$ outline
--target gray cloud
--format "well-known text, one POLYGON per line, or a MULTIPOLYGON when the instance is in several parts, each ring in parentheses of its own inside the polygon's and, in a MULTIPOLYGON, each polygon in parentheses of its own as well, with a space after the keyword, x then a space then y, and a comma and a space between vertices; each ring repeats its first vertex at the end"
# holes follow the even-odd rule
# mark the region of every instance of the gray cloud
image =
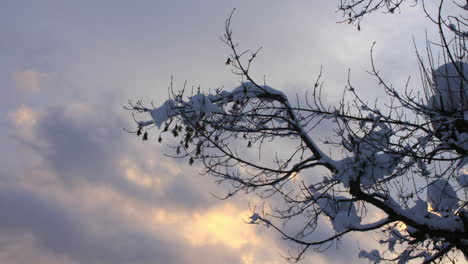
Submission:
POLYGON ((21 143, 36 152, 63 182, 67 187, 72 188, 85 184, 107 185, 131 196, 136 197, 145 202, 154 202, 177 205, 187 208, 205 208, 213 202, 211 197, 206 192, 204 188, 212 179, 199 176, 197 171, 182 171, 175 174, 168 169, 172 166, 185 167, 187 161, 179 160, 174 163, 167 157, 163 157, 156 149, 154 140, 145 144, 145 150, 139 151, 136 147, 140 140, 122 130, 128 125, 124 120, 105 111, 98 106, 84 105, 85 113, 73 113, 68 106, 64 106, 49 108, 43 112, 42 117, 33 128, 33 140, 24 138, 18 138, 21 143), (125 178, 125 172, 119 165, 119 161, 123 159, 131 159, 142 172, 153 178, 158 178, 168 183, 166 187, 159 191, 136 185, 125 178), (150 168, 143 162, 149 158, 156 160, 155 168, 150 168), (166 163, 164 167, 160 165, 166 163))
MULTIPOLYGON (((0 190, 0 210, 2 214, 0 221, 0 234, 14 231, 31 232, 43 247, 54 252, 58 255, 64 255, 80 263, 137 263, 190 263, 189 254, 208 263, 217 263, 214 261, 220 261, 224 263, 236 263, 236 258, 223 255, 229 252, 222 248, 217 251, 221 254, 207 254, 213 248, 203 248, 199 249, 189 248, 180 242, 156 237, 144 230, 115 219, 106 226, 99 225, 99 231, 92 231, 93 222, 100 222, 100 217, 109 218, 105 212, 95 215, 80 215, 71 208, 66 208, 51 200, 47 200, 26 190, 6 188, 2 186, 0 190)), ((2 248, 0 244, 0 253, 2 248)))
POLYGON ((113 223, 100 233, 92 233, 87 226, 92 219, 78 215, 69 208, 63 208, 52 201, 45 200, 25 190, 5 188, 3 186, 0 190, 0 211, 3 212, 0 221, 0 230, 15 230, 32 232, 44 247, 59 254, 65 254, 80 262, 91 263, 128 263, 137 259, 143 263, 151 263, 156 257, 166 261, 173 261, 177 262, 175 253, 171 255, 171 250, 175 245, 162 244, 140 231, 131 231, 113 223))
MULTIPOLYGON (((402 34, 400 27, 394 26, 400 19, 410 31, 423 25, 411 15, 391 17, 389 26, 382 29, 383 20, 379 16, 368 20, 360 33, 347 25, 334 23, 339 17, 334 13, 337 2, 297 1, 290 3, 272 0, 227 2, 213 0, 200 2, 190 1, 143 1, 138 5, 124 1, 101 2, 87 1, 66 4, 55 1, 13 1, 0 9, 0 54, 4 60, 0 65, 2 94, 0 101, 0 142, 2 146, 0 153, 0 237, 16 233, 30 232, 39 245, 36 251, 30 251, 29 263, 50 251, 59 256, 68 256, 68 261, 58 258, 58 262, 99 263, 241 263, 241 253, 248 248, 232 249, 220 243, 194 246, 175 235, 182 226, 169 230, 166 226, 151 228, 124 213, 129 199, 135 211, 145 215, 147 209, 166 208, 201 214, 219 204, 207 191, 219 193, 223 190, 216 188, 212 178, 199 176, 197 166, 189 167, 186 160, 164 159, 151 134, 152 142, 143 144, 133 136, 123 132, 122 128, 132 126, 128 113, 116 110, 130 98, 144 98, 148 103, 153 99, 156 105, 167 97, 167 87, 171 74, 175 74, 178 86, 187 78, 189 85, 200 85, 204 88, 237 86, 238 79, 224 67, 225 57, 230 53, 218 38, 223 32, 224 20, 234 6, 238 8, 233 21, 235 37, 246 49, 264 47, 254 66, 255 76, 262 80, 264 73, 269 84, 292 94, 302 94, 307 87, 313 87, 314 79, 323 63, 326 84, 325 99, 331 102, 345 84, 348 67, 353 69, 353 80, 357 80, 361 91, 377 94, 373 81, 364 73, 369 61, 368 53, 372 41, 378 40, 377 55, 381 65, 392 65, 391 79, 405 78, 411 64, 396 59, 402 53, 413 53, 410 39, 392 41, 402 34), (34 97, 21 96, 12 89, 11 73, 31 68, 52 73, 46 87, 34 97), (12 128, 4 116, 24 104, 40 112, 37 124, 31 127, 30 137, 24 137, 22 128, 12 128), (161 187, 157 189, 137 184, 126 178, 125 169, 121 165, 122 160, 128 160, 135 173, 161 180, 161 187), (101 188, 120 197, 101 201, 91 190, 101 188), (154 159, 156 166, 148 166, 146 159, 154 159), (78 111, 72 107, 77 102, 84 108, 78 111), (173 172, 171 165, 181 170, 173 172), (16 144, 12 142, 12 134, 16 139, 16 144)), ((283 262, 276 253, 290 246, 269 229, 255 229, 267 249, 257 246, 259 258, 254 263, 267 259, 283 262)), ((357 256, 353 236, 344 239, 339 249, 331 249, 322 255, 333 263, 345 263, 357 256)), ((241 208, 247 207, 244 199, 231 201, 241 208)), ((18 257, 12 257, 7 263, 25 263, 18 257)), ((0 243, 0 253, 7 251, 7 243, 0 243)), ((22 246, 14 238, 7 241, 22 246)), ((303 263, 316 263, 313 257, 303 263)), ((325 134, 320 129, 314 136, 325 134)), ((327 231, 323 229, 317 235, 324 235, 327 231)))
POLYGON ((239 263, 240 256, 229 248, 219 245, 191 246, 179 238, 171 237, 169 230, 151 231, 144 227, 137 226, 127 217, 119 219, 119 202, 110 200, 105 211, 89 210, 93 197, 79 197, 87 194, 86 189, 102 187, 129 199, 135 199, 144 206, 138 210, 153 206, 185 211, 189 213, 202 212, 214 205, 218 201, 208 194, 206 187, 214 185, 209 177, 202 177, 194 170, 183 169, 188 166, 183 160, 173 163, 168 157, 161 161, 161 154, 155 148, 156 142, 145 143, 145 150, 141 150, 141 140, 121 130, 128 124, 118 117, 110 113, 100 114, 99 106, 81 105, 78 111, 71 104, 65 106, 49 107, 41 111, 35 125, 23 127, 7 127, 6 130, 11 132, 23 130, 15 135, 19 152, 31 151, 42 159, 42 168, 33 168, 26 165, 22 171, 7 166, 0 177, 0 212, 5 212, 0 220, 0 234, 11 231, 32 233, 42 248, 81 263, 192 263, 194 257, 205 263, 239 263), (125 179, 125 171, 118 164, 122 158, 129 158, 140 172, 168 183, 162 189, 156 190, 137 185, 125 179), (37 169, 49 171, 53 178, 48 180, 42 175, 35 175, 37 169), (156 166, 152 168, 143 162, 149 157, 156 160, 156 166), (41 183, 32 187, 28 182, 33 180, 41 183), (171 171, 170 166, 178 167, 181 171, 171 171), (71 196, 63 197, 68 192, 71 196))

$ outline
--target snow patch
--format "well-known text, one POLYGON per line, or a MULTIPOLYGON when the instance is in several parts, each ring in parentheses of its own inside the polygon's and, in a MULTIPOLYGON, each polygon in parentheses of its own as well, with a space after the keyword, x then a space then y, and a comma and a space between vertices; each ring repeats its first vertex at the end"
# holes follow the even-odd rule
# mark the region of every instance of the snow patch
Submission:
POLYGON ((361 250, 359 254, 359 258, 364 258, 369 260, 370 262, 375 263, 375 264, 380 263, 381 259, 379 251, 374 249, 375 250, 373 250, 369 252, 365 251, 366 250, 361 250))
POLYGON ((444 179, 438 179, 429 184, 427 190, 427 195, 428 201, 434 211, 439 212, 450 212, 454 210, 458 207, 458 200, 457 195, 454 189, 448 181, 444 179))
POLYGON ((454 111, 466 110, 468 106, 468 85, 466 81, 468 78, 468 64, 463 62, 457 62, 456 64, 452 63, 448 63, 441 66, 435 70, 433 70, 434 88, 434 94, 430 99, 428 103, 429 107, 435 110, 451 112, 454 111), (463 72, 463 76, 460 75, 459 71, 463 72))
POLYGON ((158 128, 160 128, 161 124, 168 120, 168 119, 173 116, 177 114, 176 113, 175 109, 176 103, 174 100, 170 99, 171 100, 166 100, 161 106, 150 111, 151 116, 155 123, 158 128))
POLYGON ((332 196, 315 192, 314 197, 318 204, 320 208, 330 219, 332 223, 334 229, 337 233, 341 233, 350 229, 351 228, 356 227, 360 225, 361 218, 357 215, 357 211, 355 207, 353 202, 348 198, 340 196, 332 196))

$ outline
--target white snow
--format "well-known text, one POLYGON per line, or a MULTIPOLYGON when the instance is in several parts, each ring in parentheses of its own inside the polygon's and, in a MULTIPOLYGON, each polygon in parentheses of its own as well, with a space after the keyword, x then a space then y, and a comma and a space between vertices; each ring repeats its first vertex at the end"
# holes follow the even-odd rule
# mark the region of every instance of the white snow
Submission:
POLYGON ((176 105, 175 101, 171 99, 169 99, 164 102, 161 106, 150 111, 151 116, 157 126, 160 127, 162 123, 163 123, 171 117, 175 115, 176 113, 174 109, 176 105))
POLYGON ((437 179, 428 185, 427 192, 428 203, 430 204, 434 211, 439 212, 450 212, 454 210, 458 207, 458 200, 457 195, 454 189, 448 181, 444 179, 437 179))
POLYGON ((256 213, 254 213, 248 218, 252 220, 248 223, 252 224, 256 224, 258 220, 262 220, 262 217, 256 213))
MULTIPOLYGON (((468 151, 468 133, 462 133, 457 135, 457 140, 455 143, 458 147, 462 148, 466 151, 468 151)), ((468 162, 468 156, 464 156, 462 160, 458 165, 458 168, 463 168, 468 162)), ((466 170, 465 168, 465 174, 466 172, 467 168, 466 170)), ((465 122, 468 122, 466 119, 465 122)))
POLYGON ((468 85, 466 81, 464 81, 457 70, 457 68, 462 72, 465 79, 468 79, 468 64, 463 62, 458 62, 457 64, 451 63, 444 64, 435 70, 433 70, 433 76, 435 85, 434 94, 430 99, 428 104, 432 109, 437 110, 451 111, 464 110, 468 107, 468 85))
POLYGON ((357 153, 350 157, 344 159, 338 162, 339 173, 335 174, 333 179, 340 181, 345 187, 349 187, 350 180, 355 179, 361 175, 360 178, 361 185, 365 187, 370 187, 383 178, 391 174, 395 169, 402 157, 401 155, 394 155, 383 153, 376 154, 374 150, 374 153, 367 151, 363 153, 357 153))
MULTIPOLYGON (((278 96, 279 96, 285 99, 287 98, 285 94, 278 90, 266 85, 261 86, 253 85, 255 84, 249 82, 245 82, 231 91, 230 93, 233 97, 233 101, 242 101, 248 98, 257 98, 262 95, 267 94, 278 96)), ((266 99, 265 100, 269 101, 272 99, 266 99)))
POLYGON ((381 259, 379 251, 374 249, 375 250, 373 250, 369 252, 365 251, 366 250, 361 250, 359 254, 359 258, 363 258, 367 259, 373 263, 380 263, 381 259))
POLYGON ((334 230, 339 233, 346 231, 351 228, 359 226, 361 219, 357 214, 356 207, 355 209, 354 203, 347 198, 340 196, 332 196, 315 192, 314 197, 319 205, 321 210, 329 217, 332 223, 334 230))
POLYGON ((374 129, 362 137, 354 136, 349 137, 351 143, 344 145, 348 150, 352 151, 352 155, 337 162, 338 173, 334 175, 334 179, 340 181, 345 187, 349 187, 350 180, 356 180, 358 176, 363 187, 371 187, 377 182, 393 172, 403 156, 384 153, 382 152, 389 148, 390 138, 393 134, 392 129, 382 122, 378 122, 378 119, 372 115, 368 115, 369 120, 376 119, 376 123, 374 129))
POLYGON ((150 110, 151 116, 156 126, 160 127, 162 123, 175 116, 182 115, 191 120, 196 120, 205 116, 210 116, 214 114, 225 114, 223 107, 226 103, 231 102, 242 103, 249 99, 254 98, 267 101, 280 100, 286 101, 286 95, 280 91, 268 86, 257 86, 250 82, 246 82, 235 88, 231 92, 225 91, 215 95, 211 94, 206 95, 202 93, 189 97, 187 101, 177 98, 177 101, 172 99, 167 100, 159 107, 150 110))
POLYGON ((415 201, 415 205, 412 207, 411 207, 409 211, 413 214, 418 217, 423 217, 427 215, 428 215, 427 204, 426 202, 420 199, 419 199, 415 201))
POLYGON ((215 113, 226 113, 219 106, 213 103, 212 102, 209 98, 209 97, 201 93, 199 93, 189 98, 189 100, 186 104, 188 107, 189 112, 190 110, 194 111, 197 116, 202 113, 208 114, 215 113))
POLYGON ((457 178, 457 180, 460 186, 464 188, 468 188, 468 169, 466 168, 462 168, 461 171, 460 175, 457 178))

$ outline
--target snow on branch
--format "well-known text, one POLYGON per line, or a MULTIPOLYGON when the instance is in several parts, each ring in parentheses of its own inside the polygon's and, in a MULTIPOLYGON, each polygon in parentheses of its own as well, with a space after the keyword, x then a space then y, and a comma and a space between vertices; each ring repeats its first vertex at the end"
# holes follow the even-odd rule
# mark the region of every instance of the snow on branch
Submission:
MULTIPOLYGON (((389 85, 375 65, 371 49, 371 73, 386 94, 388 103, 370 103, 359 97, 359 89, 349 81, 337 106, 323 104, 321 73, 317 76, 316 85, 293 103, 284 92, 265 84, 261 85, 251 77, 252 65, 260 50, 243 52, 234 40, 231 25, 232 14, 227 20, 223 40, 232 52, 225 63, 240 79, 240 85, 231 89, 211 89, 208 94, 200 90, 189 95, 170 87, 171 97, 158 106, 149 106, 140 101, 130 102, 126 109, 131 111, 137 127, 136 134, 144 140, 168 143, 172 157, 187 159, 190 165, 196 165, 225 187, 226 193, 221 199, 225 199, 239 193, 251 193, 268 202, 250 216, 249 224, 261 223, 277 231, 286 239, 298 244, 297 254, 286 258, 295 261, 299 260, 309 248, 330 246, 348 233, 359 232, 381 231, 383 238, 379 242, 389 250, 361 250, 358 256, 374 263, 387 262, 406 263, 417 258, 425 263, 462 254, 468 257, 468 203, 467 199, 468 125, 468 87, 466 79, 468 68, 464 36, 455 33, 451 41, 441 29, 441 44, 446 60, 441 66, 426 65, 418 54, 424 90, 419 92, 407 86, 400 88, 389 85), (326 238, 316 238, 318 231, 324 221, 330 224, 331 229, 326 238), (317 129, 330 131, 322 138, 318 137, 317 129), (381 216, 378 221, 370 216, 376 214, 381 216)), ((342 0, 339 8, 347 16, 345 21, 360 24, 364 15, 380 9, 392 13, 399 10, 404 1, 364 1, 342 0)), ((429 18, 441 28, 448 24, 440 14, 429 18)), ((458 32, 462 27, 466 24, 457 24, 458 32)))

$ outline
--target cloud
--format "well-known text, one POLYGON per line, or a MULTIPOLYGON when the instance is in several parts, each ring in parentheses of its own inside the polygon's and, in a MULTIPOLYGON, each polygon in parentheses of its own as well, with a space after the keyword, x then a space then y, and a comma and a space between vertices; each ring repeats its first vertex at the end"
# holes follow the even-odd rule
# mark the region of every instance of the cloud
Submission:
POLYGON ((33 69, 26 69, 26 70, 13 73, 13 77, 15 88, 21 91, 29 93, 37 93, 43 88, 45 83, 49 78, 50 74, 45 72, 41 72, 33 69))
POLYGON ((239 249, 246 246, 254 246, 260 242, 258 238, 253 230, 253 226, 241 225, 243 219, 247 219, 250 212, 247 210, 240 210, 227 202, 226 204, 220 207, 212 209, 206 212, 193 214, 193 219, 183 228, 186 229, 184 237, 192 244, 197 245, 221 243, 235 249, 239 249))
POLYGON ((25 105, 22 105, 16 110, 8 113, 8 117, 9 119, 13 124, 15 128, 20 129, 30 128, 34 126, 36 123, 38 118, 38 114, 30 107, 25 105))
POLYGON ((48 264, 79 264, 78 262, 73 260, 69 257, 62 254, 57 254, 43 247, 40 242, 36 239, 32 233, 23 231, 5 231, 0 233, 0 263, 19 264, 25 263, 48 264))
POLYGON ((9 263, 31 262, 35 256, 51 263, 171 263, 193 263, 193 256, 205 263, 240 263, 243 254, 240 250, 250 243, 250 238, 255 238, 255 232, 242 222, 242 215, 247 213, 232 205, 219 207, 213 206, 217 201, 208 194, 207 186, 212 186, 210 178, 193 175, 193 168, 185 164, 178 164, 168 160, 161 162, 160 154, 150 148, 134 153, 140 146, 140 141, 123 132, 124 123, 116 116, 105 114, 96 106, 70 103, 66 106, 51 107, 39 110, 24 105, 9 113, 10 129, 29 132, 14 134, 20 145, 19 152, 30 149, 44 161, 35 165, 25 164, 23 170, 0 176, 0 212, 6 212, 0 221, 0 237, 13 230, 11 245, 0 247, 0 260, 7 259, 9 263), (29 253, 23 258, 16 249, 26 245, 29 253))
MULTIPOLYGON (((4 191, 0 211, 11 211, 9 223, 0 221, 0 232, 13 229, 32 236, 28 243, 33 251, 54 258, 66 257, 70 264, 74 261, 85 263, 149 263, 163 261, 167 263, 192 263, 194 254, 206 263, 222 262, 227 263, 284 263, 278 252, 286 254, 289 243, 280 243, 278 234, 270 229, 244 223, 250 214, 244 198, 220 202, 207 193, 217 190, 212 178, 197 175, 200 168, 189 166, 185 160, 173 160, 163 156, 161 147, 155 142, 144 142, 130 134, 123 132, 122 128, 129 126, 119 115, 103 109, 104 105, 69 103, 65 105, 35 109, 24 105, 10 113, 11 129, 29 131, 27 136, 21 133, 16 135, 22 148, 31 150, 44 161, 35 166, 26 165, 22 175, 6 177, 10 179, 18 179, 16 183, 9 182, 9 193, 4 191), (12 212, 13 205, 24 209, 12 212)), ((354 255, 354 246, 346 239, 339 251, 354 255)), ((323 257, 312 256, 318 263, 330 263, 328 252, 323 257)), ((350 257, 335 257, 339 261, 350 257)), ((19 245, 26 242, 18 240, 19 245)))
POLYGON ((15 110, 7 112, 7 117, 11 124, 11 133, 15 139, 24 142, 29 142, 33 145, 37 147, 45 148, 46 146, 44 141, 39 138, 36 132, 38 122, 42 116, 40 112, 27 105, 22 105, 15 110))
MULTIPOLYGON (((46 252, 51 250, 55 254, 65 256, 79 263, 154 263, 155 259, 168 263, 177 263, 179 258, 173 250, 178 248, 177 242, 161 241, 146 230, 132 225, 121 219, 115 219, 107 225, 103 224, 104 220, 110 220, 110 215, 108 211, 92 214, 92 208, 68 201, 64 204, 52 199, 45 198, 26 189, 14 189, 1 186, 0 191, 0 210, 3 216, 0 222, 0 233, 15 231, 31 234, 34 239, 46 252)), ((67 199, 67 195, 63 195, 59 198, 67 199)), ((5 250, 1 247, 0 251, 5 250)))
MULTIPOLYGON (((237 81, 223 65, 227 52, 217 38, 222 32, 223 21, 232 9, 219 1, 208 1, 204 9, 207 13, 194 13, 175 4, 154 3, 154 8, 129 8, 121 3, 94 14, 87 4, 56 6, 52 8, 19 8, 21 15, 1 16, 20 26, 10 28, 29 41, 10 41, 2 50, 9 61, 4 65, 31 65, 11 75, 15 89, 25 93, 38 95, 33 102, 8 99, 9 119, 7 130, 20 143, 13 148, 9 137, 0 140, 9 144, 8 149, 3 146, 0 161, 0 263, 101 263, 270 263, 286 263, 276 252, 287 254, 287 249, 295 247, 280 238, 275 231, 254 225, 246 225, 242 220, 248 217, 246 199, 238 197, 220 203, 207 192, 221 193, 212 178, 199 176, 200 167, 189 167, 186 160, 172 160, 161 154, 165 149, 156 144, 152 133, 149 142, 143 142, 122 131, 132 117, 115 110, 129 98, 144 98, 157 104, 167 97, 166 89, 171 74, 203 87, 235 86, 237 81), (168 26, 165 20, 173 16, 173 12, 189 13, 168 26), (41 28, 46 29, 57 42, 43 41, 41 28), (51 83, 51 71, 60 73, 60 79, 51 83), (108 98, 117 93, 121 98, 108 98), (41 162, 32 162, 34 156, 41 162)), ((324 4, 301 0, 294 4, 241 1, 234 21, 236 39, 244 49, 264 46, 255 68, 260 80, 265 73, 272 86, 290 91, 293 84, 300 88, 294 91, 301 95, 307 87, 313 87, 320 65, 324 62, 327 99, 332 100, 346 82, 348 66, 353 67, 353 76, 368 65, 368 51, 375 36, 387 36, 376 48, 383 47, 379 61, 388 65, 408 42, 389 41, 402 31, 392 23, 392 31, 386 30, 363 36, 364 32, 375 31, 378 23, 367 22, 363 31, 359 33, 348 26, 335 24, 335 3, 324 4), (265 7, 265 13, 259 16, 257 11, 265 7)), ((310 261, 316 263, 338 263, 353 262, 357 257, 356 236, 346 236, 341 242, 339 249, 332 248, 324 253, 310 252, 310 261)), ((407 69, 397 67, 394 75, 406 74, 407 69)), ((330 230, 324 228, 316 235, 327 235, 330 230)))

